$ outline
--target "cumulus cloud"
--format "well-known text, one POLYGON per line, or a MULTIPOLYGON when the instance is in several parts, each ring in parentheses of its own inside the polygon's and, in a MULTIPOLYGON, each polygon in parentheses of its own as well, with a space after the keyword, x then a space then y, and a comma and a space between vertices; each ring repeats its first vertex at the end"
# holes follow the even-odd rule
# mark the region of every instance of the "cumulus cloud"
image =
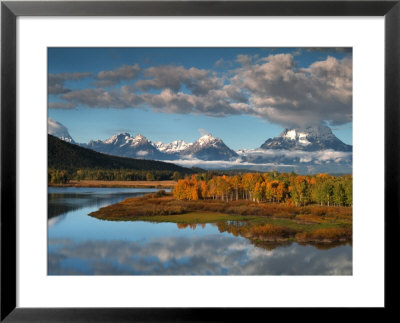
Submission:
POLYGON ((60 95, 62 99, 89 107, 96 108, 125 108, 134 107, 140 105, 143 101, 140 96, 137 95, 130 91, 128 86, 123 86, 119 89, 106 90, 102 88, 90 88, 79 90, 71 91, 67 93, 60 95))
POLYGON ((134 84, 137 88, 145 91, 151 89, 169 89, 175 92, 177 92, 184 86, 189 89, 195 95, 203 95, 209 92, 210 90, 219 88, 222 84, 222 79, 212 75, 213 73, 207 70, 194 68, 194 67, 188 69, 182 66, 175 66, 169 65, 167 66, 151 67, 145 70, 144 75, 150 79, 139 80, 134 84))
POLYGON ((252 59, 251 56, 247 55, 237 55, 237 62, 238 62, 243 65, 250 65, 252 63, 252 59))
POLYGON ((214 65, 216 67, 220 67, 224 66, 225 63, 226 65, 226 61, 222 58, 221 58, 217 60, 214 65))
POLYGON ((66 139, 70 138, 72 139, 69 133, 67 128, 63 125, 55 120, 50 118, 48 118, 47 123, 48 134, 61 138, 65 138, 66 139))
POLYGON ((236 59, 240 66, 223 74, 218 74, 214 71, 173 65, 157 66, 142 69, 137 65, 125 65, 113 70, 99 72, 94 78, 96 87, 70 91, 64 87, 64 80, 86 77, 85 73, 59 74, 48 77, 52 80, 52 93, 56 93, 68 103, 51 103, 48 108, 72 108, 78 105, 96 108, 151 108, 162 113, 187 114, 201 114, 217 117, 245 114, 266 119, 273 123, 277 123, 286 127, 302 127, 324 123, 335 125, 345 124, 352 121, 352 59, 348 57, 341 59, 329 56, 323 60, 313 62, 308 66, 299 68, 293 54, 275 54, 255 59, 247 55, 238 55, 236 59), (120 86, 121 81, 137 79, 133 84, 120 86))
POLYGON ((92 74, 90 73, 80 73, 77 72, 73 73, 67 73, 49 74, 48 79, 48 93, 50 94, 54 94, 56 95, 69 92, 70 90, 64 86, 66 81, 73 80, 73 81, 88 77, 92 74))
POLYGON ((298 69, 292 54, 279 54, 266 57, 263 63, 243 66, 237 70, 237 74, 232 79, 232 83, 239 87, 243 87, 251 93, 249 98, 252 108, 249 112, 254 115, 265 118, 272 122, 287 126, 304 126, 321 123, 326 121, 332 124, 344 124, 352 121, 352 61, 347 58, 340 60, 330 56, 326 60, 313 63, 308 68, 298 69))
POLYGON ((113 86, 127 80, 133 80, 138 76, 140 72, 140 68, 138 64, 133 65, 124 65, 120 67, 113 70, 101 71, 96 75, 94 84, 100 87, 104 87, 113 86))
POLYGON ((303 48, 306 50, 310 52, 327 52, 331 53, 333 52, 347 54, 352 54, 352 47, 334 47, 336 48, 328 47, 311 47, 309 48, 303 48))
POLYGON ((206 96, 200 96, 189 94, 182 92, 175 93, 169 89, 167 89, 158 94, 142 94, 141 97, 147 105, 151 106, 154 110, 166 113, 173 113, 186 114, 190 113, 197 114, 202 114, 217 117, 222 117, 228 115, 234 115, 243 113, 228 100, 221 98, 215 93, 211 92, 206 96))
POLYGON ((77 107, 76 103, 70 102, 49 102, 48 104, 48 108, 53 109, 75 109, 77 107))

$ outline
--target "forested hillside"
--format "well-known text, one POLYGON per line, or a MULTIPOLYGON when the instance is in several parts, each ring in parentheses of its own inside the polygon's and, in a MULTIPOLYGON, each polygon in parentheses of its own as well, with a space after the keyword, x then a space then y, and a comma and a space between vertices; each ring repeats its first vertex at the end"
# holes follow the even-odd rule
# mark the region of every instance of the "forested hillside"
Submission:
POLYGON ((48 135, 48 168, 73 170, 85 168, 112 169, 150 170, 159 170, 178 171, 184 173, 193 173, 191 169, 183 167, 170 163, 162 162, 151 160, 126 158, 108 155, 100 153, 72 144, 70 144, 51 135, 48 135))

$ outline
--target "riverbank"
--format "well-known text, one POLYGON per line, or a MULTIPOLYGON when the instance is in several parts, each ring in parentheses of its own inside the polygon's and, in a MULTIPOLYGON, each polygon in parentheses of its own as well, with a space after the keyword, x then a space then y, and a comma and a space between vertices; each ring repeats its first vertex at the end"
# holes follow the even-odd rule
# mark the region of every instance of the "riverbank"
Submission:
POLYGON ((97 187, 102 188, 106 187, 111 188, 167 188, 172 188, 176 185, 176 181, 171 180, 163 181, 113 181, 91 180, 72 180, 65 184, 48 184, 49 187, 97 187))
POLYGON ((129 198, 121 202, 100 209, 88 214, 101 220, 120 221, 133 221, 170 222, 182 225, 210 223, 217 223, 220 230, 245 237, 253 241, 273 242, 294 241, 301 243, 323 243, 352 242, 352 207, 323 207, 314 205, 298 207, 274 203, 256 203, 245 200, 226 202, 218 200, 206 200, 188 201, 176 200, 170 195, 164 195, 160 193, 156 193, 137 198, 129 198))

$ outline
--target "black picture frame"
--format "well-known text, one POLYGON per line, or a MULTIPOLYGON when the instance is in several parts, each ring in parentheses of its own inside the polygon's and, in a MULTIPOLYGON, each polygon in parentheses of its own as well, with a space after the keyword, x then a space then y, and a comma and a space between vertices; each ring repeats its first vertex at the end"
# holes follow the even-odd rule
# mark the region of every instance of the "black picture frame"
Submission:
MULTIPOLYGON (((397 242, 395 238, 399 236, 399 212, 400 146, 399 142, 400 96, 400 0, 394 1, 146 1, 111 1, 69 2, 45 1, 41 2, 5 1, 1 2, 1 318, 1 322, 79 322, 94 321, 99 322, 158 321, 237 321, 245 311, 247 318, 265 315, 265 309, 217 308, 212 309, 188 308, 59 308, 16 308, 16 240, 16 165, 17 161, 16 150, 16 19, 20 16, 384 16, 385 22, 385 304, 384 311, 396 310, 397 289, 399 280, 395 261, 398 255, 397 242)), ((334 310, 327 309, 332 315, 336 315, 334 310)), ((381 315, 381 309, 377 309, 381 315)))

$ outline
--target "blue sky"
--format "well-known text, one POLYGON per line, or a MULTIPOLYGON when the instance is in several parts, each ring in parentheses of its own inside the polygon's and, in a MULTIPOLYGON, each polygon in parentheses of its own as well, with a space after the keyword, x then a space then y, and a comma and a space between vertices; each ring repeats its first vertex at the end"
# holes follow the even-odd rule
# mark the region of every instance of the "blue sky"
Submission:
POLYGON ((66 126, 73 139, 78 142, 87 142, 92 139, 105 139, 118 132, 128 132, 134 135, 140 133, 150 140, 168 142, 179 139, 192 142, 206 132, 221 138, 232 149, 259 147, 267 138, 278 136, 285 127, 303 127, 316 124, 328 124, 339 138, 346 143, 352 144, 352 62, 351 49, 338 48, 120 48, 48 48, 49 95, 48 116, 66 126))

